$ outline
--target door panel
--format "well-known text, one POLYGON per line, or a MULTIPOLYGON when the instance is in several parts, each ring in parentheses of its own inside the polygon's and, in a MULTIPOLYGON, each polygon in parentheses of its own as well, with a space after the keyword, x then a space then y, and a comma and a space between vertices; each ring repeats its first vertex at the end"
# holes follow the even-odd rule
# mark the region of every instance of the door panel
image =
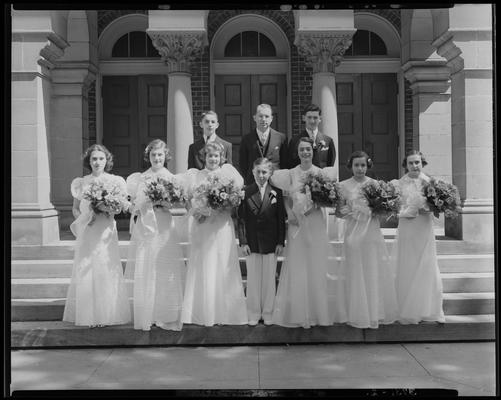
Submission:
POLYGON ((266 103, 272 106, 274 118, 272 124, 273 129, 286 133, 286 82, 285 75, 215 75, 215 92, 216 110, 219 120, 218 135, 233 144, 232 151, 233 165, 239 166, 239 148, 242 136, 252 131, 256 127, 253 118, 257 104, 266 103))
POLYGON ((352 75, 343 75, 336 79, 336 90, 338 118, 338 147, 337 152, 339 159, 339 179, 342 180, 350 178, 352 173, 346 167, 346 163, 351 153, 356 150, 361 149, 363 145, 362 112, 361 83, 361 74, 354 74, 352 75))
POLYGON ((103 98, 103 114, 104 118, 103 123, 104 130, 103 135, 103 144, 111 151, 114 156, 114 162, 113 173, 126 177, 129 171, 133 171, 138 165, 138 140, 137 136, 138 128, 138 114, 137 109, 138 105, 137 82, 137 77, 117 76, 105 76, 103 79, 103 86, 102 90, 103 98))
POLYGON ((397 120, 397 82, 394 74, 362 74, 363 112, 363 124, 364 128, 363 137, 363 148, 374 158, 374 165, 371 172, 374 178, 388 180, 398 178, 398 143, 397 120))
POLYGON ((142 171, 149 167, 149 163, 143 161, 143 150, 151 140, 158 138, 165 141, 167 136, 167 77, 149 75, 147 76, 103 76, 103 143, 114 155, 114 164, 113 173, 125 178, 133 172, 142 171))

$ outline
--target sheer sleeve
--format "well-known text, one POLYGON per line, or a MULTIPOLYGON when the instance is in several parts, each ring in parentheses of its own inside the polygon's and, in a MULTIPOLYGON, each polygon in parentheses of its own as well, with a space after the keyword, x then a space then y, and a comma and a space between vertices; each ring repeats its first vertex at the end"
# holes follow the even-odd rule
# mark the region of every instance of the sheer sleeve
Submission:
POLYGON ((291 175, 289 169, 278 169, 280 170, 275 170, 270 178, 270 182, 275 186, 281 189, 284 193, 284 195, 288 195, 291 189, 292 185, 292 180, 291 175))
POLYGON ((324 177, 338 181, 337 180, 337 168, 333 166, 334 167, 325 167, 321 169, 321 173, 324 177))
POLYGON ((201 171, 195 168, 190 168, 185 172, 174 175, 183 188, 185 192, 188 196, 191 196, 193 186, 195 185, 196 181, 197 174, 201 171))
POLYGON ((223 164, 221 167, 221 172, 222 176, 229 178, 234 180, 237 186, 243 186, 244 182, 243 178, 240 174, 235 167, 230 164, 223 164))
POLYGON ((141 173, 137 172, 128 176, 126 181, 126 185, 127 193, 131 196, 132 200, 136 198, 139 184, 141 179, 141 173))
POLYGON ((83 184, 83 178, 79 177, 76 177, 71 183, 71 193, 74 198, 78 200, 82 200, 83 188, 82 190, 83 184))

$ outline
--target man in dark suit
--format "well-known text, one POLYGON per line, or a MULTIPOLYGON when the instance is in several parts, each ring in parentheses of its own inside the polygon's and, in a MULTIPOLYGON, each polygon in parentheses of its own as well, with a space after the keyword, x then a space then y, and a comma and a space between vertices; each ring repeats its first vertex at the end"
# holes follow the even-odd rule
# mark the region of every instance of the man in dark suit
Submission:
POLYGON ((259 104, 256 109, 256 113, 253 118, 256 123, 256 130, 246 135, 241 140, 239 166, 246 185, 254 182, 254 177, 252 173, 253 163, 257 158, 266 157, 271 161, 274 169, 283 168, 287 168, 287 140, 286 135, 275 130, 270 127, 273 119, 271 106, 267 104, 259 104))
POLYGON ((269 178, 272 174, 273 168, 271 161, 266 158, 258 158, 253 164, 253 175, 256 181, 245 187, 245 197, 238 210, 238 236, 243 255, 246 256, 247 278, 247 289, 246 296, 249 325, 256 325, 261 318, 265 324, 270 326, 276 289, 275 280, 277 257, 282 254, 285 238, 285 210, 282 191, 269 183, 269 178))
POLYGON ((288 162, 288 168, 293 168, 301 163, 297 151, 297 149, 300 137, 308 137, 312 138, 314 142, 313 149, 313 164, 321 168, 333 166, 336 158, 336 149, 332 138, 324 134, 317 129, 321 121, 321 111, 320 107, 314 104, 310 104, 304 109, 302 118, 305 123, 305 130, 298 135, 294 135, 291 139, 288 146, 289 159, 288 162))
POLYGON ((200 126, 203 130, 203 136, 189 146, 188 157, 188 169, 191 168, 204 169, 205 165, 205 156, 203 149, 206 143, 214 141, 222 145, 224 149, 223 155, 226 161, 224 162, 231 164, 232 162, 232 144, 224 140, 216 135, 216 130, 219 126, 217 114, 213 111, 209 111, 201 115, 203 116, 200 122, 200 126))

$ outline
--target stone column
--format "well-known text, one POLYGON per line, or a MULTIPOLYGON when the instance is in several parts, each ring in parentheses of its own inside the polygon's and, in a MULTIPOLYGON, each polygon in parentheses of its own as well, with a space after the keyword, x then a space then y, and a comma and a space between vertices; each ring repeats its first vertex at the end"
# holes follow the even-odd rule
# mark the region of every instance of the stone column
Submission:
POLYGON ((170 169, 174 172, 181 172, 187 169, 188 146, 194 141, 193 128, 191 82, 191 64, 201 53, 206 43, 206 35, 202 33, 192 33, 158 32, 148 31, 154 45, 159 52, 168 69, 168 100, 167 123, 167 144, 172 152, 172 159, 170 163, 170 169))
MULTIPOLYGON (((458 219, 446 221, 446 235, 467 241, 492 245, 494 241, 493 222, 493 147, 492 131, 493 125, 492 58, 492 32, 490 28, 474 29, 465 29, 463 23, 473 21, 465 16, 482 11, 466 4, 452 10, 450 23, 456 29, 450 29, 437 38, 433 43, 439 53, 445 57, 451 70, 452 100, 452 173, 453 183, 458 187, 463 205, 462 212, 458 219)), ((472 19, 478 23, 481 19, 472 19)), ((490 26, 487 20, 486 27, 490 26)), ((489 9, 486 14, 488 19, 489 9)))
POLYGON ((51 182, 52 200, 60 214, 59 223, 62 230, 68 230, 73 218, 71 211, 73 200, 70 190, 70 184, 73 178, 80 176, 84 173, 81 156, 84 149, 88 147, 88 92, 89 86, 94 80, 96 76, 96 70, 94 66, 88 63, 80 63, 66 62, 60 64, 53 70, 52 77, 53 86, 52 98, 51 151, 51 168, 53 175, 51 182))
POLYGON ((16 20, 14 21, 12 43, 12 116, 11 126, 12 148, 12 217, 11 238, 13 244, 41 245, 59 240, 58 215, 50 199, 51 180, 49 143, 50 137, 51 72, 57 59, 63 55, 63 49, 69 45, 61 36, 49 30, 29 31, 21 26, 18 31, 16 20))

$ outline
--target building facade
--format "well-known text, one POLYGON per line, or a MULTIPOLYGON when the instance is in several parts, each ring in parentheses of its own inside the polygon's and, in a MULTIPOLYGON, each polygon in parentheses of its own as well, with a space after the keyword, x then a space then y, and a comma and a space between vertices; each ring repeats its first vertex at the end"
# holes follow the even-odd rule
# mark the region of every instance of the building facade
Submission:
POLYGON ((349 176, 344 164, 352 150, 364 149, 375 159, 374 176, 389 180, 403 175, 401 163, 407 150, 420 149, 428 159, 427 172, 457 185, 464 205, 458 218, 445 221, 445 235, 471 242, 493 242, 493 103, 492 6, 460 4, 446 9, 306 10, 101 10, 42 11, 12 10, 12 242, 18 244, 46 244, 59 240, 60 230, 67 230, 72 218, 70 180, 85 173, 79 156, 90 143, 104 143, 115 156, 114 173, 124 176, 145 168, 141 155, 147 143, 154 138, 165 139, 173 155, 168 168, 176 173, 186 170, 188 147, 201 132, 198 123, 202 112, 212 109, 219 113, 219 135, 233 143, 234 162, 238 167, 238 147, 242 136, 252 130, 256 104, 267 103, 273 106, 274 128, 290 136, 302 130, 301 110, 312 101, 322 107, 322 131, 334 139, 338 155, 336 159, 340 180, 349 176))

